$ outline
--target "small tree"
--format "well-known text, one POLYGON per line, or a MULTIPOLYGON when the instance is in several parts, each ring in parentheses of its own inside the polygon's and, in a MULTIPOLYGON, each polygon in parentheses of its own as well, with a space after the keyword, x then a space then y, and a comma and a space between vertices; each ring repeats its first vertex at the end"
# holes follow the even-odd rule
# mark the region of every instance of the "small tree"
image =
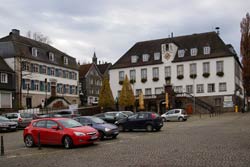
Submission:
POLYGON ((102 82, 102 85, 99 96, 99 100, 98 104, 99 106, 104 108, 104 110, 107 110, 105 109, 110 108, 114 106, 114 100, 113 95, 111 90, 109 81, 108 76, 104 76, 104 78, 102 82))
POLYGON ((240 23, 241 29, 241 45, 240 47, 242 59, 242 63, 243 67, 242 71, 243 77, 243 85, 247 96, 250 96, 250 17, 248 12, 246 15, 246 18, 243 18, 241 24, 240 23))
POLYGON ((125 77, 124 83, 123 81, 122 89, 121 93, 119 97, 119 105, 125 107, 125 108, 128 107, 134 106, 135 100, 134 94, 129 80, 128 79, 127 74, 125 77))

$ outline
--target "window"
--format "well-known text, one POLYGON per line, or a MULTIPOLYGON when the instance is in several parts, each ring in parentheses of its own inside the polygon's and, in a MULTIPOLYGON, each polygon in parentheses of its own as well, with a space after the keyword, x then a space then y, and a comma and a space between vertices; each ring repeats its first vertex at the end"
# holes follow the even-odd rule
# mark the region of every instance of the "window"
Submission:
POLYGON ((145 91, 145 95, 151 95, 152 94, 151 89, 152 88, 146 88, 145 91))
POLYGON ((155 94, 162 94, 163 92, 163 88, 161 87, 157 88, 155 88, 155 94))
POLYGON ((153 70, 153 78, 159 78, 159 68, 158 67, 154 67, 153 70))
POLYGON ((215 106, 218 106, 216 107, 221 106, 221 98, 215 98, 215 106))
POLYGON ((22 62, 22 70, 25 71, 30 71, 30 63, 28 62, 22 62))
POLYGON ((154 60, 160 60, 160 53, 159 52, 155 52, 154 55, 154 60))
POLYGON ((203 73, 210 73, 210 66, 209 62, 204 62, 203 65, 203 73))
POLYGON ((23 84, 22 82, 23 88, 24 90, 32 88, 30 86, 30 82, 32 82, 28 79, 23 79, 23 84))
POLYGON ((8 75, 5 73, 1 73, 1 83, 8 83, 8 75))
POLYGON ((130 70, 130 80, 135 80, 136 78, 136 71, 134 70, 130 70))
POLYGON ((53 68, 51 68, 51 76, 54 76, 55 74, 55 69, 53 68))
POLYGON ((124 81, 124 77, 125 79, 124 75, 124 71, 119 71, 119 81, 124 81))
POLYGON ((167 44, 162 44, 161 47, 163 55, 166 51, 170 50, 169 49, 169 45, 167 44))
POLYGON ((174 89, 175 92, 178 93, 182 93, 183 91, 183 87, 181 86, 175 86, 174 89))
POLYGON ((183 65, 177 65, 177 76, 182 75, 183 75, 184 72, 183 65))
POLYGON ((136 96, 139 96, 142 91, 141 89, 136 89, 136 96))
POLYGON ((186 85, 186 92, 191 94, 192 92, 193 94, 193 85, 186 85))
POLYGON ((49 53, 49 59, 50 61, 54 61, 54 53, 50 52, 49 53))
POLYGON ((223 83, 219 83, 219 92, 223 92, 227 91, 227 87, 225 82, 223 83))
POLYGON ((190 51, 191 56, 196 56, 198 51, 198 49, 196 48, 192 48, 190 51))
POLYGON ((196 67, 196 63, 192 63, 191 65, 190 63, 190 74, 192 75, 197 73, 196 67))
POLYGON ((180 49, 182 50, 178 50, 178 57, 184 57, 185 51, 184 49, 180 49))
POLYGON ((58 126, 58 124, 56 122, 48 120, 46 126, 47 124, 47 128, 52 128, 54 126, 58 126))
POLYGON ((203 51, 204 55, 206 55, 210 54, 210 47, 208 46, 204 47, 203 46, 203 51))
POLYGON ((33 47, 32 50, 32 56, 38 57, 37 56, 37 48, 33 47))
POLYGON ((39 71, 39 65, 37 64, 31 64, 32 70, 32 72, 34 72, 38 73, 39 71))
POLYGON ((147 69, 141 69, 141 79, 147 79, 147 69))
POLYGON ((165 67, 165 77, 171 77, 171 67, 169 66, 167 67, 165 67))
POLYGON ((208 92, 215 92, 215 84, 208 84, 208 92))
POLYGON ((35 81, 34 88, 34 90, 39 91, 39 81, 35 81))
POLYGON ((42 121, 34 122, 33 126, 35 127, 44 128, 46 127, 46 121, 44 120, 42 121))
POLYGON ((138 59, 138 56, 134 55, 132 56, 131 57, 131 63, 137 63, 138 59))
POLYGON ((143 63, 144 62, 150 61, 149 60, 150 55, 148 54, 144 54, 142 55, 143 59, 143 63))
POLYGON ((204 85, 202 84, 197 84, 197 93, 204 93, 204 85))
POLYGON ((64 64, 67 65, 68 65, 68 58, 66 57, 64 57, 64 64))
POLYGON ((44 64, 41 69, 41 73, 44 74, 48 73, 47 72, 47 68, 44 64))
POLYGON ((0 92, 0 100, 1 98, 0 108, 12 108, 12 95, 13 94, 9 93, 0 92))
POLYGON ((217 72, 223 72, 223 61, 217 61, 216 64, 216 68, 217 72))

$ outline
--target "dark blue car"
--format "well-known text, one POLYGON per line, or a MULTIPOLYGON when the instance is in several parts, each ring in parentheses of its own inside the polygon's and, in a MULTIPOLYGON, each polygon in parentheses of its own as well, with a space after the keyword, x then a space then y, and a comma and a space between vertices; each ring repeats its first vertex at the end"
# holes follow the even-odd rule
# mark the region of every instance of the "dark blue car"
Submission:
POLYGON ((107 123, 101 119, 97 117, 91 116, 80 116, 82 117, 78 117, 74 118, 74 119, 82 124, 82 125, 91 126, 99 131, 100 135, 100 139, 104 139, 105 137, 109 137, 116 138, 119 133, 118 127, 117 126, 113 124, 107 123))

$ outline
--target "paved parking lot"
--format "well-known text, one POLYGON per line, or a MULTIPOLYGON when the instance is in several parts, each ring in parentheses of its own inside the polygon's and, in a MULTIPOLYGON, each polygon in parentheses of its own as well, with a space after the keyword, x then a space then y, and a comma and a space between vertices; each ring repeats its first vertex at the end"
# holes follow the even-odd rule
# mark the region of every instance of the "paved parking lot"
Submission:
POLYGON ((31 148, 25 148, 22 139, 22 129, 16 132, 6 133, 0 133, 4 136, 5 142, 5 156, 0 157, 0 166, 6 166, 10 167, 15 166, 33 166, 40 167, 49 166, 54 167, 58 166, 62 167, 75 166, 145 166, 222 166, 249 166, 250 162, 250 113, 229 113, 211 118, 208 116, 193 116, 186 122, 168 122, 160 132, 154 132, 150 133, 144 132, 128 132, 120 133, 117 139, 101 141, 91 146, 85 146, 67 150, 62 147, 54 146, 49 146, 43 147, 39 151, 37 147, 31 148))

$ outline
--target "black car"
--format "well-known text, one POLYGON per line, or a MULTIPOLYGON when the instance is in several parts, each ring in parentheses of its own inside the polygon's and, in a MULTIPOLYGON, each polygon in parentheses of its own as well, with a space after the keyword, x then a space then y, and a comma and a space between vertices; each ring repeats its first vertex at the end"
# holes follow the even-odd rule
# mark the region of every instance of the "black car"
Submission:
POLYGON ((0 131, 13 131, 17 130, 17 126, 18 124, 16 122, 12 121, 5 117, 1 116, 0 117, 0 131))
POLYGON ((119 133, 118 127, 116 125, 107 123, 101 119, 97 117, 91 116, 80 116, 82 117, 78 117, 74 118, 75 120, 79 122, 83 125, 87 126, 91 126, 99 131, 100 135, 100 139, 104 139, 105 137, 109 137, 116 138, 119 133))
POLYGON ((163 125, 163 123, 162 119, 157 113, 151 112, 138 112, 133 115, 121 120, 116 121, 115 123, 118 127, 120 132, 121 131, 137 129, 145 129, 148 131, 152 131, 154 130, 159 131, 163 125))
POLYGON ((110 123, 114 124, 115 122, 121 119, 127 118, 128 116, 129 115, 122 113, 124 112, 117 111, 113 111, 115 112, 107 112, 94 115, 94 116, 98 117, 107 122, 110 123))

